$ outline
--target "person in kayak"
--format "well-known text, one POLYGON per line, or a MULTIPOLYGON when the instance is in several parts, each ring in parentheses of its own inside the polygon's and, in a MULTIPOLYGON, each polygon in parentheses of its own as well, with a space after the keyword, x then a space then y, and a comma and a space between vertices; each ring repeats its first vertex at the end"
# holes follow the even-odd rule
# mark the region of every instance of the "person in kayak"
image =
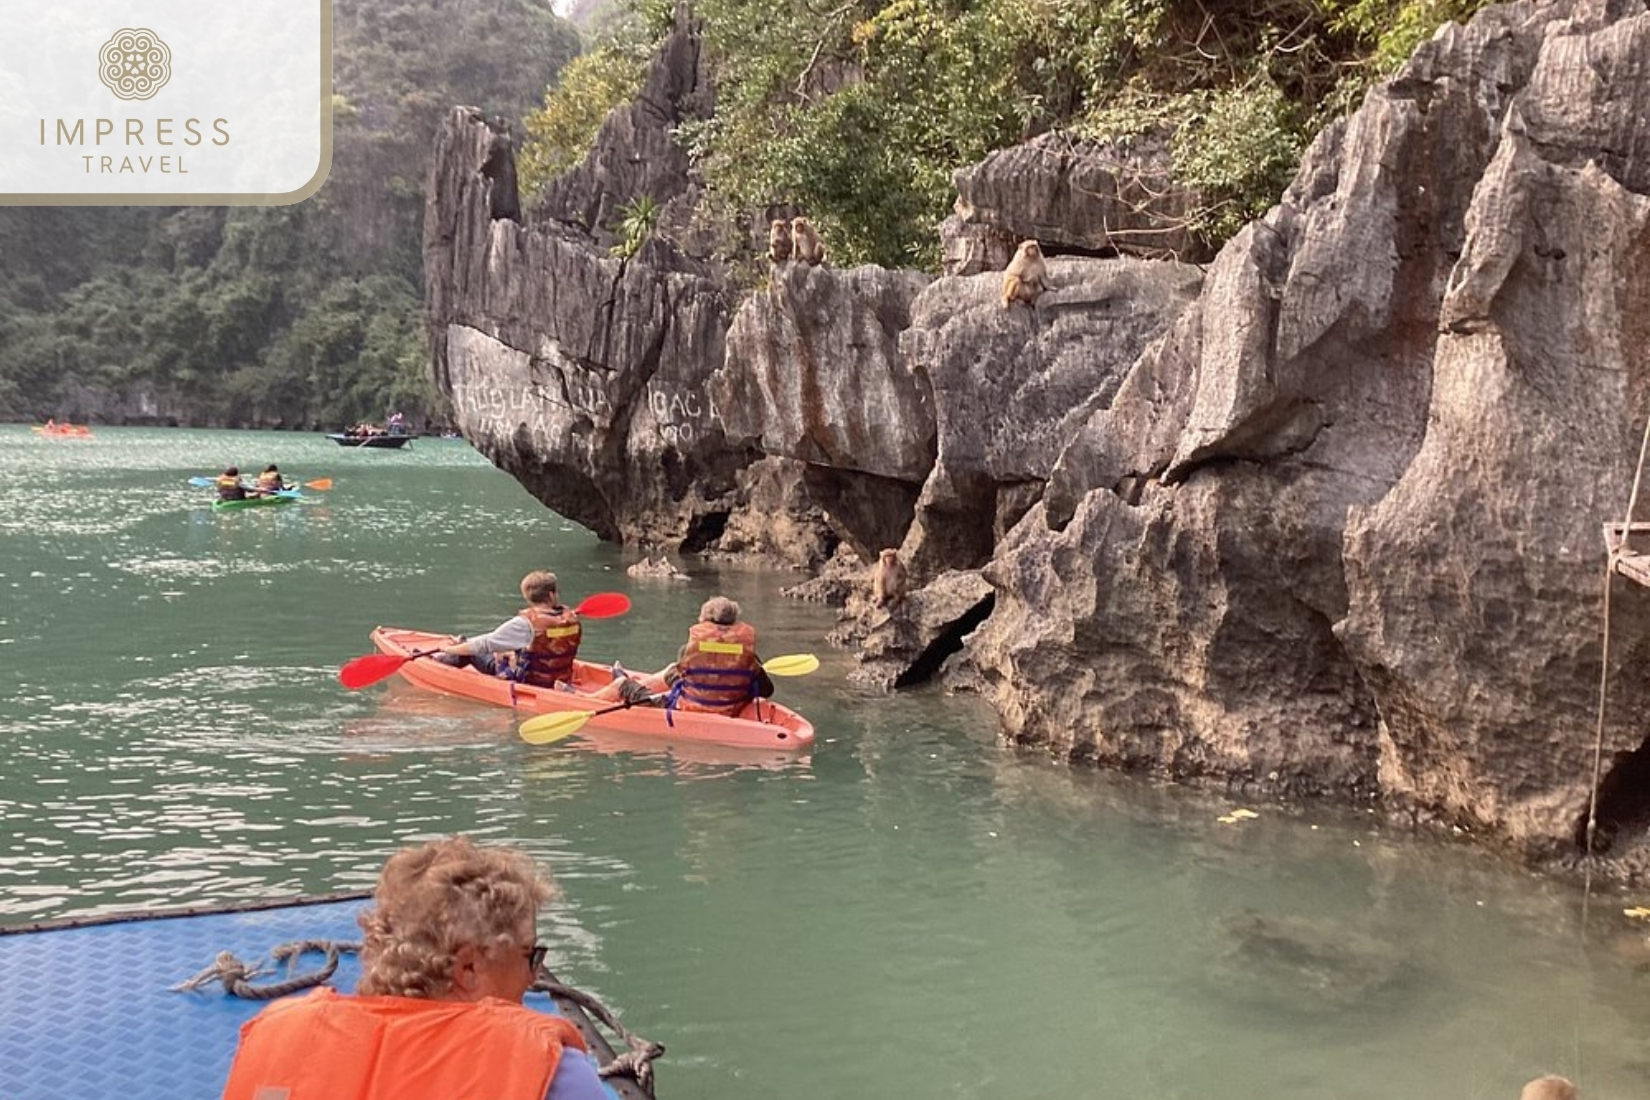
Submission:
POLYGON ((636 679, 615 664, 615 682, 595 693, 599 698, 639 705, 660 705, 684 710, 736 715, 754 698, 772 696, 775 684, 764 670, 756 649, 756 629, 739 621, 740 607, 735 601, 718 595, 702 604, 698 621, 692 626, 675 662, 658 672, 636 679))
POLYGON ((483 672, 541 687, 554 687, 559 683, 571 683, 583 630, 577 612, 559 601, 557 576, 552 572, 539 570, 525 575, 519 587, 529 606, 487 634, 454 642, 437 651, 433 659, 455 667, 473 666, 483 672))
POLYGON ((247 489, 241 482, 238 467, 230 465, 216 478, 215 485, 218 499, 224 501, 234 501, 247 499, 248 495, 247 489))
POLYGON ((374 891, 372 907, 360 913, 362 974, 353 997, 326 986, 273 1002, 244 1026, 223 1096, 224 1100, 322 1096, 344 1100, 441 1100, 457 1097, 487 1097, 493 1100, 600 1100, 607 1094, 578 1030, 565 1018, 535 1011, 521 1003, 539 975, 547 948, 537 940, 536 918, 554 888, 525 852, 502 846, 481 847, 463 836, 402 848, 386 861, 374 891))
POLYGON ((276 464, 270 464, 258 476, 256 487, 257 496, 272 496, 294 487, 285 482, 276 464))

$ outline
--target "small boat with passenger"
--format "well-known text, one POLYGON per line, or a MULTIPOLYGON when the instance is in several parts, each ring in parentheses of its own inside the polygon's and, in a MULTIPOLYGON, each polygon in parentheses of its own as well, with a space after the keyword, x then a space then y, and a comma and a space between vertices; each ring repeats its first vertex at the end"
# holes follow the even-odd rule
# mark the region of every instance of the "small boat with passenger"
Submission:
MULTIPOLYGON (((666 741, 699 742, 745 747, 798 751, 810 748, 816 736, 812 724, 796 711, 767 699, 755 699, 734 715, 648 706, 617 707, 611 701, 594 694, 614 681, 609 666, 577 660, 571 690, 538 687, 483 673, 473 668, 458 668, 432 660, 408 659, 397 670, 402 678, 421 689, 516 709, 528 715, 590 712, 589 725, 666 741)), ((371 633, 372 642, 381 653, 407 658, 456 642, 456 636, 380 625, 371 633)))
POLYGON ((415 438, 414 434, 394 425, 387 428, 363 424, 336 433, 327 433, 327 437, 343 447, 361 447, 375 449, 398 449, 408 444, 415 438))
MULTIPOLYGON (((211 1100, 222 1095, 241 1027, 272 998, 323 984, 353 992, 360 971, 354 952, 362 934, 354 919, 371 895, 358 892, 248 903, 235 906, 140 911, 0 927, 0 1068, 7 1100, 59 1100, 66 1097, 119 1097, 123 1100, 211 1100), (257 970, 258 960, 284 965, 274 974, 257 970)), ((558 983, 546 969, 523 1002, 537 1011, 564 1016, 582 1032, 611 1100, 651 1100, 651 1090, 620 1074, 661 1050, 624 1032, 620 1037, 632 1052, 620 1057, 589 1015, 612 1027, 621 1027, 594 998, 558 983)))

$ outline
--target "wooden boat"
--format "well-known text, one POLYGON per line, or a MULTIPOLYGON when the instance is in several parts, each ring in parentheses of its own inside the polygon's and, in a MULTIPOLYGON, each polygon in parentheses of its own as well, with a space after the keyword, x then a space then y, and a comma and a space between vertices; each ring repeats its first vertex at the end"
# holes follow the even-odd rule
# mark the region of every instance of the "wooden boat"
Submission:
MULTIPOLYGON (((733 746, 798 751, 810 748, 816 736, 809 720, 784 705, 764 699, 752 701, 736 716, 643 706, 615 710, 590 718, 589 726, 649 737, 658 742, 701 742, 733 746)), ((576 661, 574 691, 540 688, 427 659, 406 661, 398 671, 405 680, 423 689, 515 709, 525 715, 569 711, 596 711, 614 706, 613 701, 594 697, 593 693, 613 682, 610 667, 585 661, 576 661)), ((457 640, 455 636, 380 626, 370 636, 379 652, 401 656, 430 651, 457 640)))
POLYGON ((376 449, 399 449, 415 438, 412 434, 401 432, 365 433, 347 432, 327 433, 327 437, 343 447, 360 447, 376 449))
MULTIPOLYGON (((272 958, 275 947, 306 940, 353 945, 361 937, 355 918, 369 895, 355 892, 212 908, 150 910, 0 928, 0 1062, 6 1100, 61 1100, 68 1097, 119 1097, 123 1100, 212 1100, 222 1094, 241 1026, 268 1003, 230 994, 214 979, 189 990, 175 989, 213 967, 218 953, 226 950, 247 963, 272 958)), ((613 1049, 573 996, 530 992, 524 1002, 535 1010, 563 1015, 580 1028, 599 1066, 613 1061, 613 1049)), ((340 951, 327 983, 346 992, 354 989, 360 969, 353 953, 340 951)), ((632 1079, 608 1077, 605 1084, 612 1100, 647 1100, 648 1095, 632 1079)), ((314 951, 295 960, 297 973, 317 976, 330 956, 314 951)), ((288 979, 286 971, 253 979, 254 986, 288 979)))

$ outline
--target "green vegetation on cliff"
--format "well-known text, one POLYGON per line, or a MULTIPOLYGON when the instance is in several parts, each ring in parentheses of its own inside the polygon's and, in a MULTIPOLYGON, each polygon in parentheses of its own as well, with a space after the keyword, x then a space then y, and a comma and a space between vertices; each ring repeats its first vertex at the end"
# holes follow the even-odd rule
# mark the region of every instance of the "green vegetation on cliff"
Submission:
MULTIPOLYGON (((1198 229, 1217 244, 1277 200, 1313 132, 1357 102, 1370 82, 1392 71, 1442 23, 1467 17, 1486 0, 1177 0, 854 0, 817 4, 786 0, 697 0, 692 11, 702 23, 717 94, 716 116, 681 135, 713 189, 736 208, 798 205, 823 229, 838 262, 934 267, 938 257, 936 227, 953 203, 952 173, 996 150, 1057 127, 1085 136, 1121 138, 1162 125, 1172 126, 1172 171, 1179 182, 1198 187, 1205 203, 1193 216, 1198 229)), ((529 122, 524 179, 529 189, 583 155, 605 110, 624 100, 636 86, 643 61, 636 42, 656 40, 669 28, 668 0, 622 0, 625 16, 585 64, 569 67, 529 122)))
POLYGON ((394 407, 417 419, 442 416, 441 399, 428 382, 421 314, 423 192, 433 137, 444 113, 460 102, 518 119, 578 49, 577 34, 541 0, 335 0, 334 158, 328 181, 312 200, 281 208, 0 208, 0 418, 143 414, 200 424, 323 427, 379 418, 394 407))

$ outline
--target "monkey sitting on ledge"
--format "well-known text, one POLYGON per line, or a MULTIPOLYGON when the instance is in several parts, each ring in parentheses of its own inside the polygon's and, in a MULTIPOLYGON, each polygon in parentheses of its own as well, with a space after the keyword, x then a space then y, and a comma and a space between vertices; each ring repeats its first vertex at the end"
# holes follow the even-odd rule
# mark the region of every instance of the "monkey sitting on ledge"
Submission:
POLYGON ((1045 288, 1047 267, 1039 245, 1036 240, 1026 240, 1020 244, 1004 273, 1002 293, 1003 309, 1009 309, 1015 301, 1023 301, 1033 306, 1045 288))
POLYGON ((900 562, 897 549, 887 548, 881 551, 872 574, 872 602, 874 607, 887 609, 891 612, 903 602, 907 579, 907 568, 900 562))
POLYGON ((825 247, 818 233, 805 218, 797 217, 791 222, 791 235, 794 247, 795 260, 817 267, 825 261, 825 247))
POLYGON ((773 264, 783 263, 792 257, 793 243, 790 224, 780 219, 775 219, 771 222, 768 251, 768 257, 773 264))

